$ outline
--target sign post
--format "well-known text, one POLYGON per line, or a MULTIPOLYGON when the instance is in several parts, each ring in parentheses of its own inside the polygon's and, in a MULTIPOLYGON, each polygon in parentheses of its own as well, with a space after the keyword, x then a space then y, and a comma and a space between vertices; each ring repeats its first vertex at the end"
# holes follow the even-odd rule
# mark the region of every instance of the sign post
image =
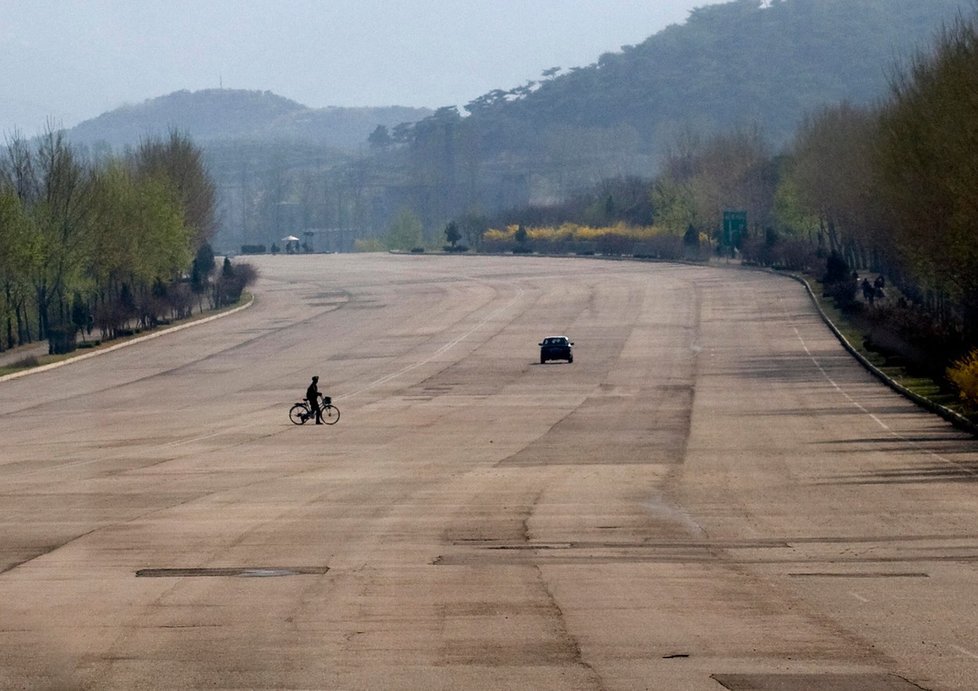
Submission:
POLYGON ((747 227, 747 212, 736 210, 725 210, 723 213, 723 226, 722 243, 724 247, 730 248, 730 254, 734 255, 734 250, 739 249, 743 237, 746 233, 747 227))

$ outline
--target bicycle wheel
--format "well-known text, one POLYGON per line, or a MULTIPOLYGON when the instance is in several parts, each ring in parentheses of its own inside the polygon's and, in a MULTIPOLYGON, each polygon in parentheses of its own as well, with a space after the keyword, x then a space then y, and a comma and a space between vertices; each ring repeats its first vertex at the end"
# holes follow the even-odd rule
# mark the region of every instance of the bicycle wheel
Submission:
POLYGON ((322 413, 322 418, 324 423, 330 425, 336 424, 339 421, 340 413, 339 409, 332 405, 323 406, 322 413))
POLYGON ((290 409, 289 414, 290 420, 297 425, 301 425, 305 423, 309 416, 309 410, 304 403, 297 403, 290 409))

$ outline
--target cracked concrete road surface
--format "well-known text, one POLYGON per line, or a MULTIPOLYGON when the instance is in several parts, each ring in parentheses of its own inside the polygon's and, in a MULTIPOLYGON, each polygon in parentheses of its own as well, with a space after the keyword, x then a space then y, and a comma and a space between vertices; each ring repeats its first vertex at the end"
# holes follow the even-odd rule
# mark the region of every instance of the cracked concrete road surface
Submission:
POLYGON ((818 317, 801 285, 777 275, 717 268, 565 258, 322 255, 254 258, 261 273, 255 305, 232 316, 52 370, 0 383, 0 688, 604 689, 974 689, 978 683, 978 444, 880 385, 848 356, 818 317), (315 373, 343 413, 336 426, 291 425, 287 413, 315 373), (575 362, 539 364, 539 339, 565 333, 575 341, 575 362))

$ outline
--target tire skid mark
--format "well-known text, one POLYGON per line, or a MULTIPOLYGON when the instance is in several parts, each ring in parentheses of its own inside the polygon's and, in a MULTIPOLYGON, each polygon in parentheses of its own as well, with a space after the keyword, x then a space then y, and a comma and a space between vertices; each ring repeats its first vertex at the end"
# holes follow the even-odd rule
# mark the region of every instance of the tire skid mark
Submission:
POLYGON ((427 364, 434 360, 441 355, 451 350, 484 326, 494 318, 510 309, 522 298, 525 292, 522 286, 517 286, 517 292, 508 302, 486 314, 483 318, 459 335, 448 341, 427 356, 386 375, 367 383, 349 392, 341 393, 336 396, 346 399, 354 398, 427 364))

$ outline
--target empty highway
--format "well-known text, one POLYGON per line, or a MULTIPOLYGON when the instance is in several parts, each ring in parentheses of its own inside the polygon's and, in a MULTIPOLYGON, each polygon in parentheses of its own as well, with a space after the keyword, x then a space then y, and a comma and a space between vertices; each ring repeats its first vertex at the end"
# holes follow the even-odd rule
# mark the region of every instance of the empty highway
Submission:
POLYGON ((974 689, 978 681, 978 443, 884 387, 850 357, 819 318, 802 286, 781 276, 733 269, 573 258, 396 256, 376 254, 255 257, 261 275, 253 306, 232 315, 43 372, 0 382, 0 688, 591 689, 974 689), (343 413, 336 426, 291 425, 287 414, 314 374, 343 413), (539 340, 557 334, 574 340, 574 363, 539 362, 539 340))

